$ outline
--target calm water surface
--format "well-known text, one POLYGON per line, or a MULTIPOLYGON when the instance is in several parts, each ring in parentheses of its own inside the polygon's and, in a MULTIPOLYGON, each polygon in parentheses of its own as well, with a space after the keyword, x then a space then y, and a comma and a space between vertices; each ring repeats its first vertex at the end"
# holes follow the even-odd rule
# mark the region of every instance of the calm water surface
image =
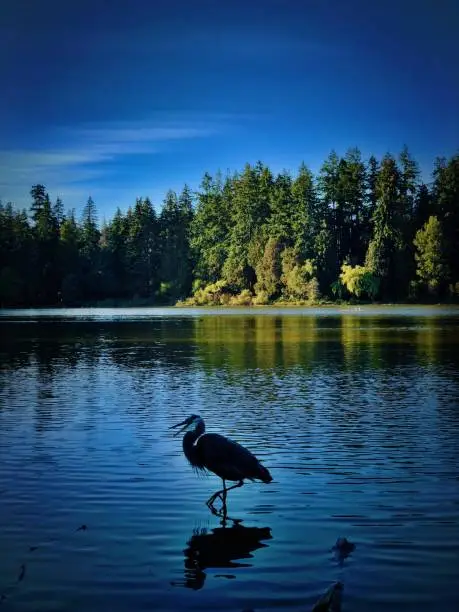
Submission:
POLYGON ((9 611, 261 610, 308 610, 334 581, 344 583, 343 611, 451 611, 459 609, 459 310, 439 308, 303 310, 144 310, 0 311, 0 607, 9 611), (203 503, 221 485, 216 476, 197 477, 182 455, 181 438, 172 438, 167 428, 194 412, 204 416, 208 430, 223 433, 250 447, 270 469, 274 479, 270 485, 250 483, 230 493, 228 513, 243 522, 222 526, 203 503), (340 535, 357 543, 354 553, 342 560, 330 549, 340 535))

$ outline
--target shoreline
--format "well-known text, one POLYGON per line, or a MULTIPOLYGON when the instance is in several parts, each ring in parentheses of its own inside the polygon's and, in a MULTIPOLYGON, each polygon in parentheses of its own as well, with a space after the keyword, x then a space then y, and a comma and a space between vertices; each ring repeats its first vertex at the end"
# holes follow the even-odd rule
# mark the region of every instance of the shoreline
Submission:
POLYGON ((459 312, 459 304, 450 302, 422 303, 411 303, 402 302, 398 303, 373 303, 361 304, 343 303, 299 304, 280 303, 265 305, 202 305, 196 306, 183 304, 143 305, 125 304, 107 305, 93 304, 74 306, 36 306, 0 308, 0 314, 10 313, 37 312, 68 313, 66 312, 81 313, 88 311, 130 311, 143 312, 154 311, 185 312, 232 313, 236 314, 240 312, 248 313, 291 312, 321 312, 334 311, 354 313, 363 313, 385 311, 421 311, 427 309, 440 311, 446 309, 459 312))

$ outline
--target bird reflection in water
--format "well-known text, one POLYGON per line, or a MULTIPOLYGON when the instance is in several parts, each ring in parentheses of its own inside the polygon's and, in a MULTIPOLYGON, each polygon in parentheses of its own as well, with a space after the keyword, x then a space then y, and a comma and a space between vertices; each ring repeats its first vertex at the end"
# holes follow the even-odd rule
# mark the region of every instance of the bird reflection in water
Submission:
MULTIPOLYGON (((272 539, 270 527, 245 527, 238 521, 226 518, 222 520, 222 525, 209 531, 202 529, 195 530, 187 543, 187 547, 184 551, 185 560, 184 581, 173 582, 173 586, 182 586, 196 590, 202 589, 206 579, 205 569, 226 569, 251 567, 252 563, 243 560, 252 559, 255 550, 269 546, 263 542, 272 539)), ((229 572, 223 572, 217 576, 228 578, 226 579, 236 578, 236 574, 229 572)))

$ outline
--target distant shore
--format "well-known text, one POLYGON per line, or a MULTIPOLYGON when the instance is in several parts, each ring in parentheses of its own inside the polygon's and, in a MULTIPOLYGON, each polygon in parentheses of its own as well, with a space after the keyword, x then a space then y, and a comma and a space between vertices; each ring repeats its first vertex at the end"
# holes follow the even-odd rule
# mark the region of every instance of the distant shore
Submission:
POLYGON ((357 303, 341 301, 337 302, 303 303, 279 302, 268 304, 239 304, 217 305, 213 304, 203 305, 193 305, 182 302, 176 303, 147 303, 143 301, 139 303, 132 300, 111 301, 108 302, 96 302, 74 305, 41 305, 6 307, 0 306, 0 311, 39 310, 69 310, 102 309, 163 309, 219 311, 226 310, 274 310, 278 309, 299 310, 333 309, 366 310, 378 309, 429 308, 459 308, 459 303, 455 302, 373 302, 357 303))

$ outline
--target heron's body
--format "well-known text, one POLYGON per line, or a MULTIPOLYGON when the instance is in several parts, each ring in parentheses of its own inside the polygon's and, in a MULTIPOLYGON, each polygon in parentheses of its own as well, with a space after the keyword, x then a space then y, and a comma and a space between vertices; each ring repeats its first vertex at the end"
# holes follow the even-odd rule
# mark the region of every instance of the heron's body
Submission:
POLYGON ((232 488, 242 486, 245 479, 253 481, 257 480, 267 483, 272 481, 271 474, 250 451, 238 443, 219 434, 211 433, 205 433, 205 424, 203 419, 197 415, 193 415, 179 425, 183 425, 187 428, 194 424, 194 429, 186 432, 183 438, 183 451, 190 464, 196 469, 213 472, 223 480, 223 490, 216 493, 209 499, 210 505, 222 492, 225 498, 227 490, 225 480, 237 482, 232 488))
POLYGON ((272 479, 268 471, 251 452, 236 442, 216 433, 204 433, 195 440, 194 432, 187 432, 183 440, 183 448, 185 455, 192 466, 202 470, 207 470, 213 472, 223 480, 238 481, 246 479, 254 481, 258 479, 268 484, 272 479))

